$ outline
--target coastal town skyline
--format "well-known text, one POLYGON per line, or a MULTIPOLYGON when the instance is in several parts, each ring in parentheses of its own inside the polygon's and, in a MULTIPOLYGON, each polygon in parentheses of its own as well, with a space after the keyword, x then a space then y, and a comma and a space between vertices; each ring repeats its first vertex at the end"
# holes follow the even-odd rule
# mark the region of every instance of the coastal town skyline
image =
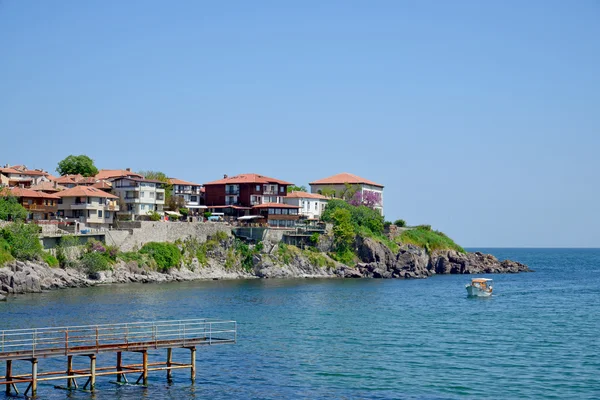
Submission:
POLYGON ((430 224, 469 247, 600 247, 600 213, 596 212, 597 180, 600 118, 595 110, 600 102, 598 3, 588 0, 573 5, 559 2, 510 2, 480 5, 466 1, 442 4, 383 2, 376 7, 362 2, 346 8, 343 3, 290 5, 237 3, 236 7, 183 1, 169 7, 159 2, 56 2, 30 7, 19 1, 0 2, 0 46, 5 62, 0 63, 2 94, 0 98, 0 162, 50 170, 68 154, 89 154, 99 168, 151 169, 200 183, 225 175, 254 172, 304 185, 310 180, 348 171, 386 185, 386 219, 402 218, 411 224, 430 224))

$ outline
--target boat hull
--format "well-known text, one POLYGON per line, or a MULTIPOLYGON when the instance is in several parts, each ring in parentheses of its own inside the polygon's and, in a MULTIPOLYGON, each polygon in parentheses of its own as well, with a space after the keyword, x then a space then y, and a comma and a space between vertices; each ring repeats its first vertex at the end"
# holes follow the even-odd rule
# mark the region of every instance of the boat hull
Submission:
POLYGON ((483 290, 479 288, 475 287, 471 285, 467 285, 466 288, 469 297, 489 297, 493 294, 491 290, 483 290))

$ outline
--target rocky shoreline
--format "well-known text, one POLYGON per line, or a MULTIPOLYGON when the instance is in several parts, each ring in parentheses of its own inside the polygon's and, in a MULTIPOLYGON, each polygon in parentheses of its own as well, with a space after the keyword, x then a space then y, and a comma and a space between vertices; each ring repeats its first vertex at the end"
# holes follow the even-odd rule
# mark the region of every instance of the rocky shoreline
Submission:
POLYGON ((500 261, 493 256, 477 252, 465 254, 450 250, 435 252, 429 255, 424 249, 410 245, 403 245, 396 254, 383 244, 368 238, 359 238, 356 243, 359 262, 352 267, 334 261, 323 255, 328 261, 326 266, 315 265, 305 253, 297 252, 284 261, 278 258, 273 250, 255 255, 252 268, 244 268, 240 265, 225 267, 224 251, 218 250, 212 253, 206 265, 200 265, 196 259, 189 265, 171 269, 167 274, 142 268, 135 263, 126 263, 121 261, 114 265, 112 271, 103 271, 88 275, 82 271, 74 268, 51 268, 45 263, 26 261, 14 261, 0 268, 0 300, 5 300, 7 295, 25 293, 37 293, 47 290, 92 286, 103 284, 132 283, 159 283, 177 281, 232 279, 281 278, 391 278, 406 279, 425 278, 438 274, 516 273, 531 271, 526 265, 510 260, 500 261))

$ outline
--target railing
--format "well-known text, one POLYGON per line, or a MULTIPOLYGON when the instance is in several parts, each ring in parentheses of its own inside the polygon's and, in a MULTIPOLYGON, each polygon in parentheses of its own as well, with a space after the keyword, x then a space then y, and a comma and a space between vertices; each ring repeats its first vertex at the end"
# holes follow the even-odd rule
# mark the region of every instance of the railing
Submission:
POLYGON ((56 212, 58 209, 58 205, 50 205, 30 204, 26 204, 26 203, 22 206, 26 209, 30 211, 35 211, 52 212, 56 212))
POLYGON ((143 322, 81 326, 42 328, 9 330, 0 331, 0 360, 55 355, 88 354, 126 350, 136 350, 152 348, 183 347, 201 344, 215 344, 236 343, 237 326, 235 321, 200 319, 143 322))

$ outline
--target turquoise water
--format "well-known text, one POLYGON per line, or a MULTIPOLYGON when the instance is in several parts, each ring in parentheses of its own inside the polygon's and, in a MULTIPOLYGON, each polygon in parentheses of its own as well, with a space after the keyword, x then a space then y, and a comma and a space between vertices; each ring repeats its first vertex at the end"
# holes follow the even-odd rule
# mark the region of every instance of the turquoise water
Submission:
MULTIPOLYGON (((96 398, 138 399, 143 398, 279 399, 284 398, 454 399, 511 398, 583 399, 600 398, 600 249, 480 249, 498 256, 524 262, 538 272, 527 274, 495 275, 495 296, 490 299, 468 299, 464 285, 472 276, 438 276, 423 280, 269 280, 196 282, 153 285, 126 285, 68 290, 20 296, 0 305, 0 329, 58 325, 106 323, 146 320, 206 317, 238 320, 238 345, 201 348, 198 353, 198 377, 195 385, 191 385, 187 371, 174 371, 175 383, 167 386, 163 373, 151 373, 149 388, 115 386, 109 382, 112 378, 99 378, 96 398)), ((43 383, 38 390, 40 398, 57 399, 62 398, 91 399, 91 395, 84 392, 67 393, 43 383)), ((64 368, 64 360, 42 360, 41 368, 64 368)), ((188 358, 186 352, 175 355, 188 358)))

